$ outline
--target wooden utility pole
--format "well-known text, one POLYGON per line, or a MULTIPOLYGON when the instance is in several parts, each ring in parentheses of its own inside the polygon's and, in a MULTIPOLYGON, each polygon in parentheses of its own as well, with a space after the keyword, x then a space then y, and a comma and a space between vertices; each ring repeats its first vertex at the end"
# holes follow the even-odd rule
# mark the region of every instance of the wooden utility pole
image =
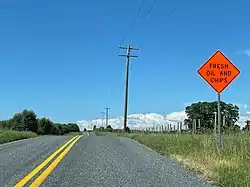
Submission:
POLYGON ((111 108, 105 108, 106 110, 106 129, 108 125, 108 116, 109 118, 108 114, 108 110, 111 108))
POLYGON ((125 56, 126 58, 126 76, 125 93, 125 98, 124 115, 124 130, 126 133, 127 127, 127 115, 128 111, 127 113, 128 101, 128 85, 129 81, 128 83, 129 75, 129 69, 130 57, 137 57, 139 56, 135 56, 130 54, 131 50, 140 50, 136 48, 132 48, 129 44, 128 47, 120 47, 120 49, 126 49, 127 51, 125 55, 118 55, 121 56, 125 56))
POLYGON ((102 123, 102 127, 104 127, 104 122, 103 124, 104 120, 104 116, 105 112, 101 112, 102 116, 101 115, 102 123))

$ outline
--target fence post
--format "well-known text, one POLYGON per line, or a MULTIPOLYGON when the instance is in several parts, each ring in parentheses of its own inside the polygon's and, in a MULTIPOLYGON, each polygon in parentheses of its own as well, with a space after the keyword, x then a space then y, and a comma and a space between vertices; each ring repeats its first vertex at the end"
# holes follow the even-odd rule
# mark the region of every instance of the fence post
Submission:
POLYGON ((182 122, 180 122, 180 133, 182 133, 182 122))

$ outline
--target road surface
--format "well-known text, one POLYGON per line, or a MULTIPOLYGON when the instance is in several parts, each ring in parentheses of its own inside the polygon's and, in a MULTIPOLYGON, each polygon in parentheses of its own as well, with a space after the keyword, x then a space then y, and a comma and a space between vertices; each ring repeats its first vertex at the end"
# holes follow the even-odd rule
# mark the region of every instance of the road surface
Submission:
POLYGON ((6 186, 10 187, 17 186, 46 186, 75 187, 79 186, 88 187, 182 187, 207 187, 213 186, 203 181, 196 175, 184 169, 177 164, 166 158, 159 155, 150 149, 138 143, 133 140, 121 137, 100 137, 87 133, 72 139, 72 136, 44 136, 15 142, 7 144, 0 145, 0 187, 6 186), (61 148, 64 144, 66 146, 61 148))

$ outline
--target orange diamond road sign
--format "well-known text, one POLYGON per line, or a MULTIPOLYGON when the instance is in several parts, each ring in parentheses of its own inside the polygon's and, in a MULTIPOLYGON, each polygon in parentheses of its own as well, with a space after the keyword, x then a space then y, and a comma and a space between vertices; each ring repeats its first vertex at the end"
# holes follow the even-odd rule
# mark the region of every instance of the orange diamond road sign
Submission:
POLYGON ((209 58, 207 62, 203 64, 203 65, 198 71, 198 72, 201 76, 210 86, 214 88, 214 89, 217 93, 221 93, 240 73, 240 72, 224 54, 220 51, 216 51, 213 55, 213 56, 209 58))

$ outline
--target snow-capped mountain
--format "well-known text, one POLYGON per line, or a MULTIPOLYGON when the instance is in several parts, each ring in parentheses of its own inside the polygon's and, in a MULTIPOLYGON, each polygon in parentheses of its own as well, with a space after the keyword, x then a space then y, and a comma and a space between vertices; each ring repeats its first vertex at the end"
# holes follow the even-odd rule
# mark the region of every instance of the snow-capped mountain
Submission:
MULTIPOLYGON (((173 128, 177 129, 177 123, 179 122, 183 122, 187 117, 184 110, 179 112, 174 112, 164 116, 159 114, 154 113, 144 114, 134 114, 128 115, 128 127, 131 129, 144 129, 149 128, 156 127, 158 128, 162 126, 166 126, 170 123, 173 128)), ((89 130, 94 128, 93 127, 95 124, 97 128, 103 126, 105 126, 106 121, 101 119, 98 119, 90 121, 82 120, 76 122, 82 131, 84 128, 89 129, 89 130)), ((123 127, 123 117, 119 117, 115 118, 109 119, 109 125, 116 129, 122 129, 123 127)), ((246 126, 245 125, 245 121, 250 118, 250 112, 245 112, 244 115, 241 115, 237 123, 239 125, 242 127, 246 126)), ((185 128, 184 125, 183 128, 185 128)))

